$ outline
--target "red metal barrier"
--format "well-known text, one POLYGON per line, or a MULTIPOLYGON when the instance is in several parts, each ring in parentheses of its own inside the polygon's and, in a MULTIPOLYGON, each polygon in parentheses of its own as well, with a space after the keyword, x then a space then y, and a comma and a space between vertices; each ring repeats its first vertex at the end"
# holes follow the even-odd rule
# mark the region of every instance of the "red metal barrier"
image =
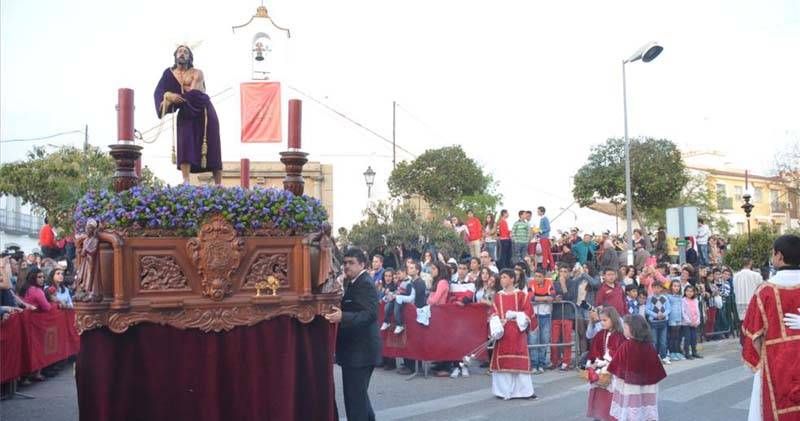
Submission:
POLYGON ((6 382, 43 368, 77 353, 80 347, 80 340, 75 327, 75 314, 73 310, 54 310, 49 312, 40 312, 26 311, 14 314, 6 321, 0 323, 0 382, 6 382))
MULTIPOLYGON (((462 306, 451 304, 431 306, 431 315, 429 327, 419 324, 416 320, 416 307, 412 304, 405 304, 403 310, 406 330, 399 334, 393 334, 395 325, 381 333, 383 340, 383 356, 388 357, 400 357, 426 361, 459 361, 468 353, 479 345, 486 342, 488 337, 488 319, 490 307, 480 304, 473 304, 462 306)), ((378 324, 382 324, 384 316, 384 304, 380 303, 378 324)), ((478 355, 478 359, 486 359, 485 351, 482 355, 478 355)))

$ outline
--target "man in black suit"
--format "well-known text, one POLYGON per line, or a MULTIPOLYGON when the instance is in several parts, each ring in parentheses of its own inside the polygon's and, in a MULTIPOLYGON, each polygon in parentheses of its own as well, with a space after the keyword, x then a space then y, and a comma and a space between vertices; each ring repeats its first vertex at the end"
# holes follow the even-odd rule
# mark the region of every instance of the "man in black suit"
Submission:
POLYGON ((344 269, 346 277, 341 308, 334 307, 332 312, 324 316, 329 322, 340 323, 337 337, 336 360, 342 370, 343 390, 346 414, 349 421, 375 421, 375 415, 368 396, 369 383, 374 367, 381 362, 382 349, 377 322, 378 300, 374 284, 366 269, 367 262, 365 253, 357 248, 350 248, 344 255, 344 269))

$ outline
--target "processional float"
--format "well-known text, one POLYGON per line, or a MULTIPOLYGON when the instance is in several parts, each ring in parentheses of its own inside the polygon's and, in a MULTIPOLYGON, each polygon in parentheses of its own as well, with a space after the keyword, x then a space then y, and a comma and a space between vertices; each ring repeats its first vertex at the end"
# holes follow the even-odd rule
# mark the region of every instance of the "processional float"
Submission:
MULTIPOLYGON (((148 420, 287 419, 322 420, 335 418, 332 368, 336 329, 321 316, 340 303, 341 293, 336 282, 338 265, 325 210, 317 199, 305 196, 302 172, 308 154, 300 149, 300 101, 290 102, 289 149, 279 155, 287 170, 282 189, 204 186, 140 187, 137 165, 143 147, 133 143, 133 90, 120 89, 118 107, 118 142, 109 147, 116 164, 113 191, 91 192, 79 203, 76 213, 78 262, 76 320, 82 348, 75 368, 81 420, 148 420)), ((250 178, 246 167, 242 178, 250 178)))

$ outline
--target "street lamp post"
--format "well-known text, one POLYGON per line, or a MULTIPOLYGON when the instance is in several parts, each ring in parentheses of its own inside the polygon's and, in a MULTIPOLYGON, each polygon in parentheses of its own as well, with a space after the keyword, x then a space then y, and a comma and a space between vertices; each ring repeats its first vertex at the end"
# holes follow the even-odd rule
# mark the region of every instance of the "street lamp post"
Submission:
POLYGON ((634 248, 632 234, 632 200, 631 185, 630 162, 630 146, 628 134, 627 104, 626 81, 625 64, 641 60, 646 63, 652 61, 663 51, 663 47, 654 42, 650 42, 641 48, 629 58, 622 61, 623 93, 625 153, 625 174, 626 196, 627 242, 627 261, 628 265, 633 265, 634 261, 633 252, 634 248))
POLYGON ((744 210, 747 220, 747 239, 748 243, 747 250, 747 258, 752 258, 752 253, 750 233, 750 218, 754 205, 750 201, 752 197, 749 186, 749 180, 748 173, 749 172, 745 171, 745 190, 742 199, 744 200, 744 204, 740 207, 744 210))
POLYGON ((374 171, 371 167, 372 166, 368 166, 367 170, 363 173, 367 187, 368 187, 368 198, 372 197, 371 196, 371 189, 374 184, 374 181, 376 173, 374 171))

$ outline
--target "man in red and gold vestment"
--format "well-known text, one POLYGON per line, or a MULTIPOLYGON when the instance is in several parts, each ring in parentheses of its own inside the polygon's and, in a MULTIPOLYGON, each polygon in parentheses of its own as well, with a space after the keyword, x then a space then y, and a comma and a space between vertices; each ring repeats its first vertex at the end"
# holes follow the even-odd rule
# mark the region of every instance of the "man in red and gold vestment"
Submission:
POLYGON ((800 420, 800 365, 796 361, 800 345, 800 317, 796 313, 800 312, 800 236, 792 235, 784 235, 774 241, 772 261, 778 272, 768 281, 758 287, 748 306, 742 327, 743 347, 742 355, 746 364, 755 371, 755 376, 749 411, 748 421, 764 420, 779 421, 800 420))
POLYGON ((533 314, 531 302, 526 292, 516 289, 514 285, 515 273, 509 269, 503 269, 500 274, 500 282, 502 290, 495 294, 492 314, 490 318, 490 335, 496 341, 490 364, 490 370, 492 374, 492 390, 494 395, 504 399, 522 398, 531 399, 536 398, 533 387, 529 354, 527 347, 527 330, 537 328, 537 322, 533 314))

